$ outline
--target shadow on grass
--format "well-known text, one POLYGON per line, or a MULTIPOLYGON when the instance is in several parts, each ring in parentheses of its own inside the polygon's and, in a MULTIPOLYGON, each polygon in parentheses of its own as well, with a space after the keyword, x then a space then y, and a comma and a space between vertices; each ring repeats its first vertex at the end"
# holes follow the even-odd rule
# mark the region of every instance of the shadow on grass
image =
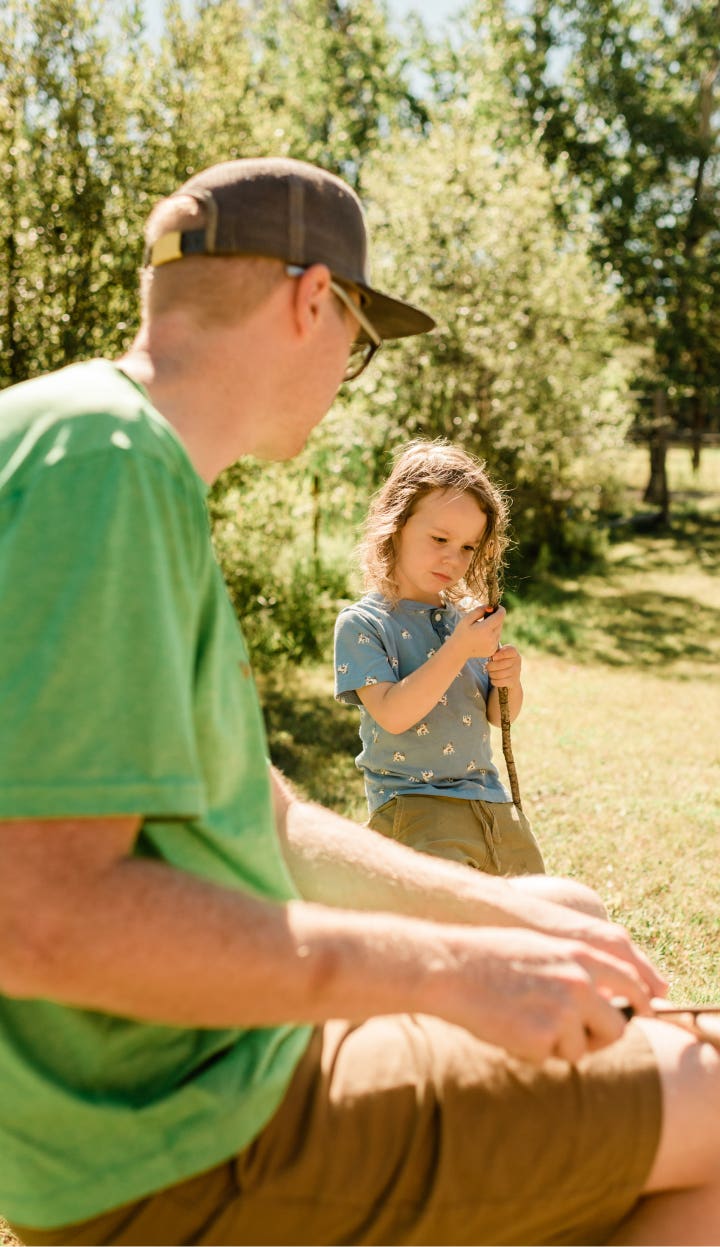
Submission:
POLYGON ((717 638, 720 634, 720 609, 699 605, 671 595, 645 592, 625 593, 600 599, 587 591, 556 588, 552 593, 545 589, 511 619, 512 639, 520 648, 524 645, 549 653, 566 656, 573 655, 580 661, 600 661, 612 667, 631 665, 648 668, 681 660, 702 665, 716 663, 718 654, 717 638))
POLYGON ((297 670, 287 673, 288 678, 261 676, 258 680, 258 690, 264 713, 271 758, 275 765, 312 800, 363 819, 367 816, 362 778, 353 761, 360 749, 358 713, 334 701, 332 694, 332 666, 328 663, 326 687, 316 687, 317 680, 303 687, 302 673, 297 670))
POLYGON ((630 665, 645 668, 681 661, 701 665, 717 664, 720 609, 678 596, 673 573, 677 570, 709 576, 720 574, 720 516, 696 517, 683 515, 670 528, 651 536, 629 535, 626 549, 620 547, 604 573, 587 578, 575 586, 550 577, 528 585, 517 600, 508 621, 510 637, 520 647, 526 645, 547 653, 577 656, 578 661, 599 661, 614 667, 630 665), (644 589, 641 578, 649 573, 665 574, 668 592, 644 589), (637 588, 632 585, 634 572, 638 573, 637 588))
MULTIPOLYGON (((702 515, 691 511, 681 511, 671 517, 670 524, 638 540, 636 550, 617 560, 616 567, 621 568, 637 564, 647 571, 669 568, 681 557, 705 572, 715 573, 720 572, 720 513, 716 511, 702 515)), ((624 526, 615 532, 615 541, 634 536, 632 527, 624 526)))

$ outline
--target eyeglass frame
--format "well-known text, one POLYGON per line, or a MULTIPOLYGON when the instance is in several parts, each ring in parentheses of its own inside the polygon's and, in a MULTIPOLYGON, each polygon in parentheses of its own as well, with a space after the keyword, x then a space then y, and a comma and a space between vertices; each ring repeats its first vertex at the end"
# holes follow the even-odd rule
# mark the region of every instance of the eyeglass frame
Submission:
MULTIPOLYGON (((367 345, 371 348, 356 370, 344 373, 343 382, 354 380, 362 374, 382 346, 382 339, 359 305, 354 302, 345 288, 336 281, 332 276, 329 285, 331 290, 344 306, 353 316, 366 336, 366 341, 357 337, 351 346, 351 353, 348 360, 349 368, 353 346, 367 345)), ((287 275, 291 277, 298 277, 307 271, 307 267, 291 264, 286 264, 285 269, 287 275)))

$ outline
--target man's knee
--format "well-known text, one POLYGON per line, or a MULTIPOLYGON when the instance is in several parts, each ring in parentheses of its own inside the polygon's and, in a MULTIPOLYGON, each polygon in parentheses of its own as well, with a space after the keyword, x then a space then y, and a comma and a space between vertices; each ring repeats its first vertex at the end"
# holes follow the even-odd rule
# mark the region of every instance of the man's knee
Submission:
POLYGON ((647 1192, 655 1192, 676 1188, 720 1183, 720 1054, 713 1044, 699 1042, 683 1028, 661 1019, 638 1018, 634 1024, 642 1028, 653 1048, 661 1084, 663 1104, 663 1124, 657 1155, 647 1183, 647 1192))

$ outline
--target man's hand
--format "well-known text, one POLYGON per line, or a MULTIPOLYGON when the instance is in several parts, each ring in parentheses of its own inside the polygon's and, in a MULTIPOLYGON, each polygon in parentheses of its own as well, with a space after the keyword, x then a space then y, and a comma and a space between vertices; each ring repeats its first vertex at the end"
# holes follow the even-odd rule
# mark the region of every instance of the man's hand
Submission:
MULTIPOLYGON (((668 989, 667 981, 661 976, 645 954, 637 947, 624 927, 567 906, 550 903, 526 889, 531 882, 528 878, 507 880, 513 891, 521 892, 524 898, 523 915, 526 925, 536 931, 565 940, 580 941, 588 947, 627 965, 640 975, 651 996, 665 996, 668 989)), ((553 882, 543 875, 542 881, 553 882)))
POLYGON ((439 972, 430 994, 437 990, 441 998, 440 1015, 463 1026, 485 1040, 505 1048, 518 1058, 538 1064, 553 1057, 575 1062, 583 1056, 618 1040, 624 1031, 625 1018, 610 1002, 611 996, 625 995, 638 1013, 648 1013, 651 994, 640 973, 628 963, 578 941, 560 940, 526 931, 513 930, 469 933, 456 928, 456 939, 448 932, 451 965, 443 965, 444 957, 439 953, 433 968, 439 972))

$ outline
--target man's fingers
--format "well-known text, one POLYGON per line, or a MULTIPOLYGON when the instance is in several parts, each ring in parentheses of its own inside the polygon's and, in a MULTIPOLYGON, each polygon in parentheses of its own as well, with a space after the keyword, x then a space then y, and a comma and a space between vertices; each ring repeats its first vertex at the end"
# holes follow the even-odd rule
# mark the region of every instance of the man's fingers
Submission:
POLYGON ((548 1000, 539 1009, 526 1034, 524 1050, 516 1048, 516 1055, 539 1064, 550 1058, 561 1059, 574 1064, 587 1055, 617 1041, 622 1035, 627 1021, 622 1013, 594 990, 586 981, 579 993, 572 987, 562 1000, 557 999, 551 1004, 548 1000))
POLYGON ((563 1010, 557 1020, 558 1032, 550 1055, 575 1063, 584 1056, 615 1042, 622 1037, 627 1020, 621 1011, 612 1004, 610 1000, 592 988, 582 992, 582 1000, 574 1002, 574 1007, 563 1010))
POLYGON ((594 987, 596 998, 603 1006, 599 1016, 601 1021, 603 1016, 607 1018, 606 1007, 611 1008, 614 1014, 620 1013, 611 1003, 612 997, 624 997, 636 1012, 643 1013, 648 1011, 651 996, 651 992, 640 972, 632 964, 608 954, 601 955, 597 958, 583 949, 577 957, 577 961, 585 971, 594 987))
POLYGON ((642 950, 633 945, 633 950, 639 964, 641 974, 645 981, 648 985, 652 995, 662 997, 668 992, 668 983, 666 979, 662 977, 642 950))
POLYGON ((616 1041, 622 1036, 627 1020, 623 1013, 612 1004, 610 1000, 602 996, 595 994, 592 999, 592 1004, 585 1022, 585 1032, 586 1050, 591 1052, 616 1041))
POLYGON ((649 990, 651 996, 666 996, 668 988, 668 983, 653 965, 645 953, 632 942, 628 933, 623 926, 603 923, 597 932, 601 939, 597 939, 591 932, 583 932, 580 937, 596 947, 602 948, 624 966, 631 966, 649 990), (609 934, 612 939, 602 938, 609 934))
POLYGON ((574 1013, 569 1015, 565 1023, 561 1034, 556 1042, 551 1055, 572 1064, 576 1063, 591 1050, 590 1046, 591 1033, 588 1027, 584 1025, 579 1015, 574 1013))

